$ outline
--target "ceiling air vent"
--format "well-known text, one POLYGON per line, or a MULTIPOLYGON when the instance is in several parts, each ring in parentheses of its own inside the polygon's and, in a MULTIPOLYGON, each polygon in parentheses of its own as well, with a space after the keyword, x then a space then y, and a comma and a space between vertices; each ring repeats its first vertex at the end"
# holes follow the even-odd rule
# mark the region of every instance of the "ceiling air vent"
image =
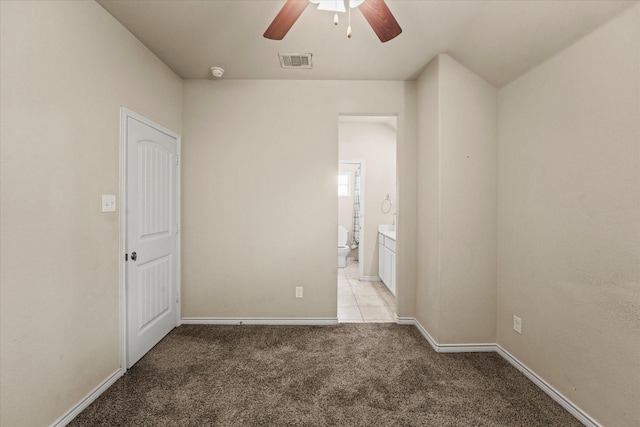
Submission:
POLYGON ((312 53, 300 54, 288 54, 278 53, 279 57, 281 66, 283 68, 308 69, 312 68, 312 53))

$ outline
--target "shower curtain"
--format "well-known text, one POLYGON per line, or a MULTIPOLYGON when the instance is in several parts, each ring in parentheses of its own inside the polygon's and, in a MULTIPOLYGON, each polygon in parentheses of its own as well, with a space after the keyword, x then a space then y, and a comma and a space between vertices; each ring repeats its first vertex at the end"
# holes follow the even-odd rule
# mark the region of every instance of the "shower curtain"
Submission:
POLYGON ((359 244, 360 218, 360 170, 359 168, 355 171, 354 182, 353 212, 353 224, 351 245, 351 249, 354 249, 358 248, 359 244))

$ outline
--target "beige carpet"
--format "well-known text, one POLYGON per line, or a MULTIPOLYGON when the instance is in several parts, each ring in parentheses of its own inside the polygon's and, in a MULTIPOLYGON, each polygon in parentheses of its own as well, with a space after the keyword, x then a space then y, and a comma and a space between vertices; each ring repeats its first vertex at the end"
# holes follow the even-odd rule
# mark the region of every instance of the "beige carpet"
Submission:
POLYGON ((71 426, 416 426, 577 426, 582 425, 515 369, 495 353, 469 353, 447 354, 435 353, 414 327, 391 324, 343 324, 327 327, 285 326, 206 326, 184 325, 174 330, 149 353, 72 422, 71 426))

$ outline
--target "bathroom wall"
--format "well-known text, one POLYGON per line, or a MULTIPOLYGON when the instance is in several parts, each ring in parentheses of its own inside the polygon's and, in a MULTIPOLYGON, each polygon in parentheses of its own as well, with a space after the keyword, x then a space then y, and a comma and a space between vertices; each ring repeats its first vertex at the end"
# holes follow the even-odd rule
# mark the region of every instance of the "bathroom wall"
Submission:
POLYGON ((100 213, 101 194, 119 194, 120 107, 125 106, 175 131, 180 132, 182 81, 162 63, 97 3, 83 1, 1 1, 0 6, 0 141, 2 154, 0 169, 0 229, 0 295, 0 426, 45 426, 51 424, 120 368, 119 269, 119 213, 100 213))
POLYGON ((339 156, 340 160, 355 159, 365 160, 364 208, 365 226, 364 233, 364 257, 360 257, 365 277, 378 278, 378 249, 377 230, 379 224, 393 224, 397 201, 396 194, 396 130, 388 124, 360 121, 353 117, 341 117, 339 128, 339 156), (381 203, 389 193, 392 204, 389 212, 385 215, 381 210, 381 203))
MULTIPOLYGON (((349 180, 350 190, 348 196, 338 196, 338 224, 346 229, 348 233, 347 244, 350 244, 353 232, 352 228, 353 226, 353 206, 355 182, 354 179, 355 175, 355 171, 358 167, 357 165, 349 164, 341 164, 339 166, 339 172, 349 174, 349 180)), ((358 261, 358 248, 350 250, 348 257, 358 261)))
POLYGON ((640 420, 640 166, 640 5, 634 7, 500 90, 499 187, 499 230, 497 342, 536 372, 556 389, 605 426, 636 427, 640 420), (522 335, 512 331, 513 314, 522 318, 522 335))
POLYGON ((497 230, 497 90, 485 81, 444 53, 427 67, 418 80, 418 185, 417 189, 418 277, 416 300, 416 318, 438 343, 495 343, 497 230))
MULTIPOLYGON (((186 317, 230 317, 335 318, 337 314, 336 264, 338 199, 336 195, 336 177, 338 169, 338 118, 340 114, 398 115, 398 143, 403 151, 414 142, 405 138, 413 125, 406 114, 406 83, 367 81, 211 81, 189 80, 184 82, 183 149, 182 314, 186 317), (295 286, 304 286, 304 299, 295 299, 295 286)), ((406 295, 399 303, 399 310, 411 317, 413 284, 405 280, 406 295)), ((410 209, 405 211, 406 224, 407 244, 411 244, 411 230, 415 223, 415 216, 410 209)))

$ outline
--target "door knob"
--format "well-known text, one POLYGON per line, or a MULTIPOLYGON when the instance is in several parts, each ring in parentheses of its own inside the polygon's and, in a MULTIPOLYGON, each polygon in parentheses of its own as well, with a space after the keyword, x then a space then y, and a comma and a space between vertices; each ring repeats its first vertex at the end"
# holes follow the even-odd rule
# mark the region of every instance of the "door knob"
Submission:
POLYGON ((131 259, 132 261, 136 261, 137 259, 137 254, 136 252, 132 252, 131 255, 131 259))

